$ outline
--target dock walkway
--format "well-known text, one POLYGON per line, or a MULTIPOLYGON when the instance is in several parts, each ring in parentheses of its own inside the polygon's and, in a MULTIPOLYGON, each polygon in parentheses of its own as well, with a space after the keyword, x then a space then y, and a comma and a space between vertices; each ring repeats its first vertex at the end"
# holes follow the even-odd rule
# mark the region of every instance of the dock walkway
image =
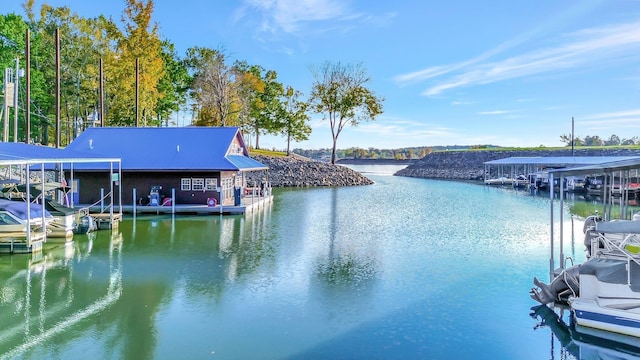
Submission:
MULTIPOLYGON (((125 205, 122 206, 122 213, 127 214, 207 214, 215 214, 219 215, 226 214, 245 214, 266 206, 273 201, 273 194, 261 197, 243 197, 241 205, 220 205, 212 206, 196 204, 178 204, 165 206, 157 205, 159 206, 125 205)), ((109 217, 109 210, 96 205, 89 207, 90 215, 95 218, 100 217, 100 218, 109 217)), ((114 218, 120 211, 120 206, 114 204, 114 218)))

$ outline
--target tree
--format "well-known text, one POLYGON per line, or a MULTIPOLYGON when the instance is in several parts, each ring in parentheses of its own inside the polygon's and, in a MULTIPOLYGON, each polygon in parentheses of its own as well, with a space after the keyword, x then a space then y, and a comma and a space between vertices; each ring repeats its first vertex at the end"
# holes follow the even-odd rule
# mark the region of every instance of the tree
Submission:
POLYGON ((312 129, 307 123, 309 116, 307 112, 308 103, 298 100, 301 95, 300 91, 295 91, 292 87, 288 86, 285 90, 284 95, 284 111, 281 120, 282 134, 287 137, 287 148, 286 153, 290 156, 290 144, 291 140, 298 142, 308 139, 312 129))
POLYGON ((603 145, 603 141, 602 140, 599 136, 595 135, 596 136, 585 136, 584 141, 584 146, 601 146, 603 145))
POLYGON ((604 145, 607 146, 616 146, 621 144, 621 140, 620 139, 617 135, 613 134, 615 135, 611 135, 609 139, 605 141, 604 140, 604 145))
POLYGON ((126 6, 122 18, 125 29, 117 44, 117 54, 109 59, 108 65, 109 71, 108 91, 110 102, 109 124, 114 125, 132 125, 137 117, 140 117, 140 126, 155 125, 159 124, 156 114, 158 100, 164 97, 158 90, 159 82, 165 75, 162 52, 162 44, 158 34, 158 24, 152 24, 151 19, 153 11, 153 0, 142 1, 132 0, 126 0, 126 6), (139 109, 135 109, 136 61, 138 62, 138 103, 139 109))
POLYGON ((165 39, 162 43, 162 55, 164 67, 164 75, 160 80, 158 84, 158 90, 163 96, 157 103, 156 113, 159 117, 158 121, 166 120, 168 125, 168 119, 171 113, 179 111, 182 106, 186 104, 188 90, 192 80, 189 75, 185 62, 180 60, 174 50, 174 44, 165 39))
POLYGON ((566 146, 571 146, 572 139, 570 134, 564 134, 560 135, 560 141, 566 144, 566 146))
POLYGON ((339 62, 335 63, 325 62, 322 66, 311 69, 315 79, 312 88, 310 99, 311 109, 317 113, 324 113, 329 120, 333 143, 332 148, 331 163, 335 165, 336 157, 337 139, 345 126, 356 126, 362 121, 374 120, 377 116, 383 112, 382 105, 383 98, 376 96, 371 90, 366 87, 371 80, 361 64, 353 65, 345 65, 339 62))
POLYGON ((237 62, 235 65, 237 76, 241 78, 239 87, 242 97, 246 99, 241 102, 248 105, 248 113, 243 123, 244 127, 251 133, 255 135, 255 148, 259 150, 259 136, 262 134, 276 134, 281 133, 283 125, 282 120, 286 113, 284 101, 285 92, 283 84, 277 80, 277 73, 272 70, 266 70, 260 66, 254 65, 250 66, 245 62, 237 62))
POLYGON ((233 102, 237 99, 236 87, 233 69, 226 64, 226 57, 223 51, 200 47, 195 47, 187 49, 187 64, 193 74, 193 83, 191 87, 191 95, 197 106, 197 112, 196 125, 203 126, 226 126, 237 124, 237 119, 232 117, 234 110, 233 102))

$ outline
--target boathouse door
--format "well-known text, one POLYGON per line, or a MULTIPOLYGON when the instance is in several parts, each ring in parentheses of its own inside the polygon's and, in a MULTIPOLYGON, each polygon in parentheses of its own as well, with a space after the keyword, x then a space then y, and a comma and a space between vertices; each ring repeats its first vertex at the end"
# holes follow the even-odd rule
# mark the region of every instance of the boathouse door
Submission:
POLYGON ((75 204, 79 204, 79 180, 77 179, 73 179, 71 189, 72 204, 77 205, 75 204))

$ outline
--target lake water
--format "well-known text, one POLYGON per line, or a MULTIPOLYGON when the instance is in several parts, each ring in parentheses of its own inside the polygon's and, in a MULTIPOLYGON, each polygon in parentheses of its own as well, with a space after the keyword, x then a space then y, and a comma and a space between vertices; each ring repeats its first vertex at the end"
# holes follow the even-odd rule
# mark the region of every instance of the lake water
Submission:
MULTIPOLYGON (((274 189, 275 201, 266 209, 244 216, 141 216, 125 218, 117 230, 76 236, 70 246, 48 244, 42 255, 3 255, 0 259, 0 354, 1 358, 32 359, 479 359, 573 359, 576 354, 563 346, 549 326, 537 326, 541 320, 530 316, 536 304, 528 295, 534 276, 547 281, 549 269, 549 203, 546 198, 482 185, 389 176, 392 167, 360 169, 376 182, 370 186, 336 188, 274 189)), ((565 215, 565 254, 583 262, 582 223, 565 215), (571 241, 571 228, 576 228, 577 240, 571 241)))

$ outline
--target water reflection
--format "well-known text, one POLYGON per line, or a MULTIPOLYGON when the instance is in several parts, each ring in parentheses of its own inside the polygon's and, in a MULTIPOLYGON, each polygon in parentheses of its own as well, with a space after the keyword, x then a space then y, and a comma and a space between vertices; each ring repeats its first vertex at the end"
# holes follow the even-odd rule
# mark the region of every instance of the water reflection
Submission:
POLYGON ((74 333, 80 333, 92 327, 92 323, 85 320, 102 315, 107 308, 117 303, 122 294, 122 283, 121 256, 122 242, 119 234, 115 233, 108 245, 108 261, 95 261, 92 256, 94 233, 84 241, 51 247, 47 246, 42 253, 3 257, 0 270, 4 279, 0 286, 0 311, 3 315, 0 319, 0 347, 3 358, 12 358, 17 356, 36 357, 42 352, 42 345, 54 343, 60 336, 66 335, 73 329, 74 333))
POLYGON ((575 359, 636 359, 640 357, 640 339, 580 326, 574 323, 569 309, 563 308, 553 309, 545 305, 540 305, 531 308, 531 317, 537 321, 535 329, 539 331, 546 328, 551 329, 551 346, 550 359, 553 360, 557 358, 562 360, 575 359), (559 344, 560 348, 556 350, 555 343, 559 344))

